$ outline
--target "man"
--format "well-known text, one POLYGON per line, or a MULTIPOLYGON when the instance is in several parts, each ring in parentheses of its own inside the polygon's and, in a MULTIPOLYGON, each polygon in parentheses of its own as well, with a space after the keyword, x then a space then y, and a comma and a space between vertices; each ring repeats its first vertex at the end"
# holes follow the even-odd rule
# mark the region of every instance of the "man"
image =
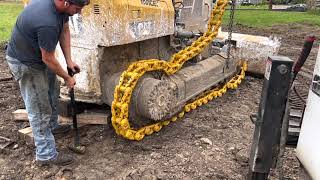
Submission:
POLYGON ((79 66, 73 62, 71 58, 70 41, 70 33, 68 23, 68 17, 80 12, 84 6, 89 4, 89 0, 33 0, 23 11, 18 18, 8 45, 7 54, 6 58, 10 69, 15 78, 19 83, 21 92, 28 114, 29 121, 32 128, 36 150, 36 160, 37 164, 44 165, 50 164, 63 165, 70 164, 73 160, 71 156, 61 152, 57 153, 53 132, 63 130, 63 127, 58 125, 57 120, 57 101, 59 93, 59 88, 57 85, 56 75, 62 77, 69 88, 73 88, 76 82, 74 78, 70 76, 63 69, 55 57, 55 49, 58 42, 59 42, 66 60, 67 66, 75 72, 80 72, 79 66))

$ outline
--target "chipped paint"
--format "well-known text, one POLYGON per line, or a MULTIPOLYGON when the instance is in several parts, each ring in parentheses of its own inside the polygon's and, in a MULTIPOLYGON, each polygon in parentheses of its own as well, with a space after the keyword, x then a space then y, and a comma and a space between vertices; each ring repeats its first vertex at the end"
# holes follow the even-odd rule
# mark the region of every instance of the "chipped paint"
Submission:
MULTIPOLYGON (((77 100, 85 102, 96 103, 102 103, 101 99, 102 93, 101 94, 99 65, 102 60, 99 55, 99 47, 107 47, 121 45, 160 37, 174 34, 174 10, 171 0, 157 1, 126 0, 92 0, 90 4, 84 8, 81 15, 77 14, 70 18, 69 24, 71 35, 71 46, 72 58, 81 68, 81 73, 75 76, 77 84, 75 90, 77 100), (157 6, 150 5, 156 2, 157 6), (152 3, 147 5, 142 3, 152 3)), ((59 62, 65 65, 65 60, 61 49, 57 47, 57 55, 59 62)), ((62 86, 61 93, 62 97, 68 97, 68 90, 62 86)))
POLYGON ((155 22, 153 21, 143 21, 141 22, 133 22, 129 24, 130 34, 134 39, 140 39, 144 36, 149 36, 155 34, 155 22))
POLYGON ((141 0, 141 3, 145 5, 156 6, 158 6, 159 2, 159 0, 141 0))

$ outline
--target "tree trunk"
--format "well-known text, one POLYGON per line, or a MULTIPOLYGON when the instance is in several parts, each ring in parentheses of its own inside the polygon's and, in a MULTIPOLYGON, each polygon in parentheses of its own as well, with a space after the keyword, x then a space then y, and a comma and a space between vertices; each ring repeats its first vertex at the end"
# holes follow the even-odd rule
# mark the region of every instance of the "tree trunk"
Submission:
POLYGON ((269 0, 269 9, 271 12, 272 8, 272 4, 273 4, 272 0, 269 0))
POLYGON ((316 3, 317 5, 316 0, 308 0, 306 1, 307 9, 310 10, 315 10, 316 8, 316 3))

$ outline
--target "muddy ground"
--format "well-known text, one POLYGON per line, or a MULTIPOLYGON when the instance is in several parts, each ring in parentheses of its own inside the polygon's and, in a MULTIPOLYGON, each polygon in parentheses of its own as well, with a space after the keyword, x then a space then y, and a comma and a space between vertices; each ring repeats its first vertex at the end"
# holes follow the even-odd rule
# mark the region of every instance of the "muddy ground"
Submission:
MULTIPOLYGON (((18 136, 18 129, 28 126, 28 123, 12 121, 11 111, 24 107, 17 84, 13 80, 0 81, 0 135, 11 139, 14 143, 0 152, 0 179, 58 179, 62 178, 71 179, 204 179, 244 179, 248 170, 248 160, 254 126, 249 119, 249 115, 257 112, 263 80, 251 77, 247 77, 237 90, 229 91, 226 95, 211 102, 186 115, 183 119, 166 127, 158 133, 144 138, 142 142, 132 142, 117 136, 109 126, 86 126, 81 128, 82 142, 88 147, 85 155, 74 155, 76 160, 74 164, 64 167, 53 166, 49 167, 39 167, 34 164, 34 148, 25 145, 24 141, 18 136)), ((281 38, 282 43, 280 54, 285 55, 295 60, 298 56, 305 36, 311 34, 320 35, 320 28, 312 25, 290 24, 292 25, 280 25, 262 29, 253 28, 237 25, 236 32, 268 36, 273 35, 281 38)), ((284 165, 284 174, 286 179, 298 179, 299 164, 292 148, 287 148, 284 165)), ((0 61, 0 78, 11 77, 4 59, 4 50, 1 46, 0 61)), ((62 137, 57 138, 57 145, 59 149, 66 150, 66 145, 73 141, 72 134, 70 133, 62 137)), ((313 49, 306 65, 305 71, 310 74, 313 69, 318 46, 317 44, 313 49)), ((307 91, 309 79, 300 75, 297 80, 305 87, 304 91, 307 91)), ((276 169, 271 174, 271 179, 278 179, 276 169)))

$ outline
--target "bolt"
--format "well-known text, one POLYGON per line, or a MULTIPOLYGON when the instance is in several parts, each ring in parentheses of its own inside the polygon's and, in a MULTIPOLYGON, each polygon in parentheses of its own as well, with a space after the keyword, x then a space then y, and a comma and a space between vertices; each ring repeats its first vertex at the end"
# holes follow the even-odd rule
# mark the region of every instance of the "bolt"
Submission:
POLYGON ((277 68, 281 75, 282 74, 286 74, 288 71, 288 69, 286 65, 282 64, 283 65, 279 65, 277 68))

